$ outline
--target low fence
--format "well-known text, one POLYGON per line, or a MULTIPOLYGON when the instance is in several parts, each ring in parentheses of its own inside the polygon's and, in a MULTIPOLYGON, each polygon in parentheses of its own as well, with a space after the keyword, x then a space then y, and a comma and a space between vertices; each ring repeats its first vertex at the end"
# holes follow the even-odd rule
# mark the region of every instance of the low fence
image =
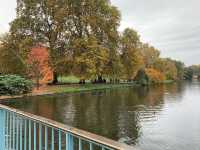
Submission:
POLYGON ((51 120, 28 113, 11 108, 0 104, 0 150, 134 150, 134 148, 114 141, 88 132, 71 127, 67 126, 51 120))

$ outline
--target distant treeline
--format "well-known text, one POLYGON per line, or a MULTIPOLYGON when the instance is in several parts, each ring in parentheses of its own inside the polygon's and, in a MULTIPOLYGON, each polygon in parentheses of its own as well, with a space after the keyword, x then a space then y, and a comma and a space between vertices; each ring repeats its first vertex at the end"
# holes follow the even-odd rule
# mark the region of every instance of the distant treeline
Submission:
POLYGON ((200 79, 200 65, 191 65, 193 66, 185 67, 184 72, 184 79, 187 80, 192 80, 193 78, 200 79))
POLYGON ((84 83, 86 79, 96 83, 109 82, 118 82, 121 80, 131 81, 136 80, 143 84, 154 83, 160 83, 166 80, 182 80, 184 77, 184 63, 168 58, 160 58, 160 51, 146 43, 141 42, 140 37, 134 29, 126 28, 123 32, 119 32, 118 29, 121 20, 121 16, 119 10, 111 4, 109 0, 83 0, 79 1, 70 0, 66 1, 60 0, 33 0, 29 1, 25 0, 17 0, 16 19, 11 22, 11 27, 9 33, 1 37, 0 58, 0 72, 3 74, 16 74, 35 78, 37 81, 44 76, 44 69, 48 63, 48 68, 50 67, 53 74, 53 83, 57 83, 59 76, 73 75, 80 78, 80 83, 84 83), (31 49, 39 45, 48 49, 48 54, 44 55, 49 59, 38 59, 36 55, 31 55, 31 49))

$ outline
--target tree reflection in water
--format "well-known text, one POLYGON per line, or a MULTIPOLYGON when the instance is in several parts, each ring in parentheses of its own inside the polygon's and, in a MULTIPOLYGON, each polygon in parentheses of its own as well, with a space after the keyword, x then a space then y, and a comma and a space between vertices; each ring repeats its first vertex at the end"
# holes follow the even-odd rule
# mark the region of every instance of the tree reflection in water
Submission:
POLYGON ((45 96, 29 97, 21 99, 17 101, 13 100, 5 103, 16 108, 52 119, 60 122, 66 124, 98 134, 106 137, 133 145, 137 144, 141 138, 143 134, 143 130, 142 126, 150 122, 152 123, 156 121, 160 113, 165 102, 165 97, 167 94, 174 95, 181 95, 184 88, 184 85, 174 84, 167 85, 163 85, 147 87, 139 87, 125 88, 106 90, 95 91, 84 93, 63 95, 45 96))

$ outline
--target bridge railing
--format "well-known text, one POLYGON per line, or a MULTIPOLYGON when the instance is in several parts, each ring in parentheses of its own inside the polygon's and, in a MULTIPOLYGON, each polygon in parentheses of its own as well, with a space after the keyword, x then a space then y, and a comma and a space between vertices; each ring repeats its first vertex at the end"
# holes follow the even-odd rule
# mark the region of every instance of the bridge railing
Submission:
POLYGON ((100 136, 81 130, 71 127, 62 124, 51 120, 15 109, 2 105, 0 105, 0 150, 129 150, 134 148, 100 136))

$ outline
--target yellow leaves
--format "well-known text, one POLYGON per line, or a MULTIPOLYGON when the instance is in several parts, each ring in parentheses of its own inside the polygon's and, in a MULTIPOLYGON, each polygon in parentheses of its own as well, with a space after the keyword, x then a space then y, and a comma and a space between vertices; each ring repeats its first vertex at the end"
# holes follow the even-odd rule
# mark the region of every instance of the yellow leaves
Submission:
POLYGON ((155 83, 159 83, 163 82, 165 78, 164 75, 164 74, 157 70, 152 68, 146 68, 145 71, 149 78, 151 82, 155 83))
POLYGON ((102 46, 98 44, 97 40, 93 37, 91 37, 85 40, 78 40, 76 41, 74 46, 75 50, 75 62, 76 66, 74 70, 76 75, 79 76, 81 75, 82 79, 84 77, 85 79, 100 74, 102 74, 106 64, 107 64, 109 58, 108 49, 103 47, 102 46))
POLYGON ((177 78, 177 69, 175 64, 174 61, 173 61, 170 59, 159 58, 154 64, 154 68, 158 70, 164 74, 166 78, 166 79, 171 80, 176 80, 177 78))

